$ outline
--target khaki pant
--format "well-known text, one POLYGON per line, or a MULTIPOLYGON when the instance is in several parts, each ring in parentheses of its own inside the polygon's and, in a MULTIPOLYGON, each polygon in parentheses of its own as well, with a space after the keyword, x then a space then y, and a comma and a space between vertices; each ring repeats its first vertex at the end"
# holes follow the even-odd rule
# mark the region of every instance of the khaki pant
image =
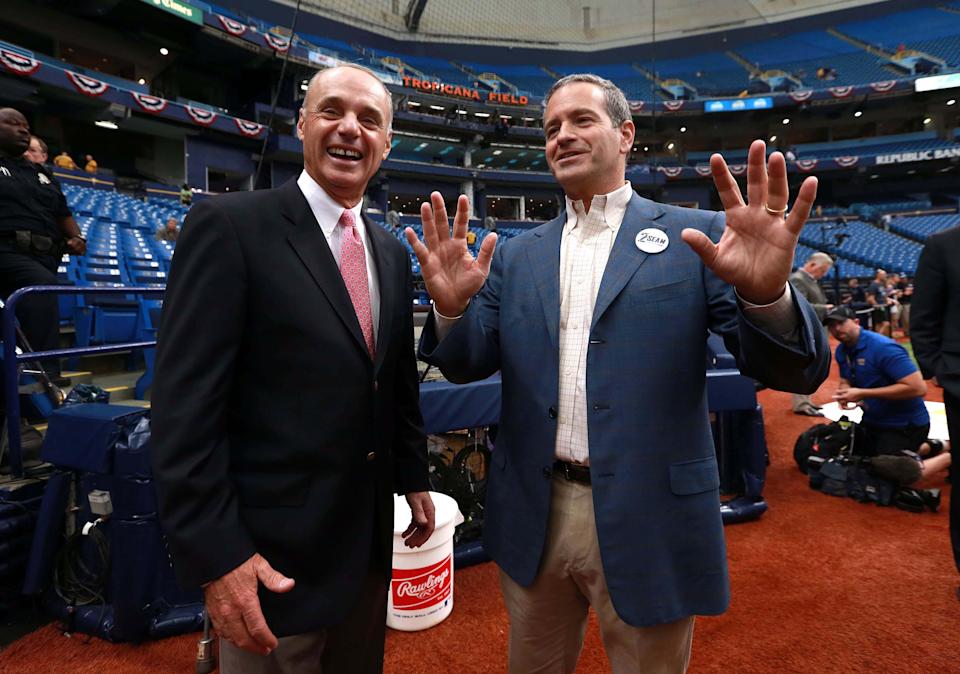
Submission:
POLYGON ((649 627, 632 627, 619 618, 610 599, 601 563, 596 529, 591 486, 571 482, 560 476, 553 478, 553 492, 545 552, 540 571, 531 587, 521 587, 501 571, 501 588, 510 617, 509 670, 512 674, 568 674, 574 672, 584 639, 589 609, 591 605, 598 617, 603 644, 614 674, 681 673, 686 671, 691 653, 694 620, 692 616, 675 622, 649 627))

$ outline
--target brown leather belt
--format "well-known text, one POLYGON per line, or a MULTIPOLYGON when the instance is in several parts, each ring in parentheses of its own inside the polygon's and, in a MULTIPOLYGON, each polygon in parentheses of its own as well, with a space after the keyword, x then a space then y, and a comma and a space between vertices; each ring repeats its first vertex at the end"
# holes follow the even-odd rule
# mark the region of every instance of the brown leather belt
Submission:
POLYGON ((556 460, 553 466, 553 471, 555 475, 560 475, 569 481, 590 485, 591 481, 590 470, 589 466, 556 460))

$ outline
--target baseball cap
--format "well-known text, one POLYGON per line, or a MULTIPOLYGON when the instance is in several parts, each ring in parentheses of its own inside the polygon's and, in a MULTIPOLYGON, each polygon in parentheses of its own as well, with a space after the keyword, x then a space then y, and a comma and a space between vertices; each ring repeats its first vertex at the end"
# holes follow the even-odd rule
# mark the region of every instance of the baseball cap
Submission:
POLYGON ((828 325, 832 321, 842 322, 848 319, 856 319, 857 316, 853 309, 848 306, 838 306, 830 310, 825 317, 823 321, 824 325, 828 325))

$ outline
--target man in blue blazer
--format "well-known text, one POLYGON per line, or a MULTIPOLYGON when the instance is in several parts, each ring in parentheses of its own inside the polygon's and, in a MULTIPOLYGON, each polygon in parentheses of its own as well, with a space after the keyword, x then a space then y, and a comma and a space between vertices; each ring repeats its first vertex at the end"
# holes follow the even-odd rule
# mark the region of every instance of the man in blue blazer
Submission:
POLYGON ((548 94, 544 121, 547 162, 566 194, 566 213, 497 247, 495 234, 486 236, 475 261, 465 246, 469 202, 460 197, 451 237, 442 198, 436 192, 423 207, 424 243, 407 230, 435 305, 419 345, 422 356, 455 382, 468 382, 502 371, 502 418, 489 476, 483 545, 501 568, 501 585, 511 622, 509 656, 510 672, 574 672, 590 606, 595 610, 613 672, 680 672, 689 662, 694 616, 723 613, 730 599, 718 489, 718 471, 709 423, 705 379, 705 345, 708 329, 721 335, 743 372, 776 389, 812 393, 828 374, 829 354, 826 337, 811 306, 787 282, 798 237, 816 194, 816 178, 808 178, 800 188, 791 216, 784 218, 789 197, 784 157, 775 152, 766 165, 764 143, 756 141, 749 151, 748 205, 719 154, 710 160, 725 214, 666 206, 638 197, 625 180, 625 162, 636 133, 625 97, 612 83, 592 75, 573 75, 558 81, 548 94))

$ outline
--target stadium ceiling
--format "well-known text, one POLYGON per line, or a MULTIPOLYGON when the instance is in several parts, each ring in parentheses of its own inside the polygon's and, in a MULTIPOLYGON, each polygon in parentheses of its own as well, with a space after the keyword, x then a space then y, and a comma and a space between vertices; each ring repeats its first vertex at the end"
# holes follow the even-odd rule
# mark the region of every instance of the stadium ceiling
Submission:
MULTIPOLYGON (((875 0, 525 0, 301 0, 301 6, 309 12, 396 39, 590 51, 649 43, 765 25, 868 5, 883 5, 875 0)), ((273 0, 292 7, 297 0, 273 0)))

